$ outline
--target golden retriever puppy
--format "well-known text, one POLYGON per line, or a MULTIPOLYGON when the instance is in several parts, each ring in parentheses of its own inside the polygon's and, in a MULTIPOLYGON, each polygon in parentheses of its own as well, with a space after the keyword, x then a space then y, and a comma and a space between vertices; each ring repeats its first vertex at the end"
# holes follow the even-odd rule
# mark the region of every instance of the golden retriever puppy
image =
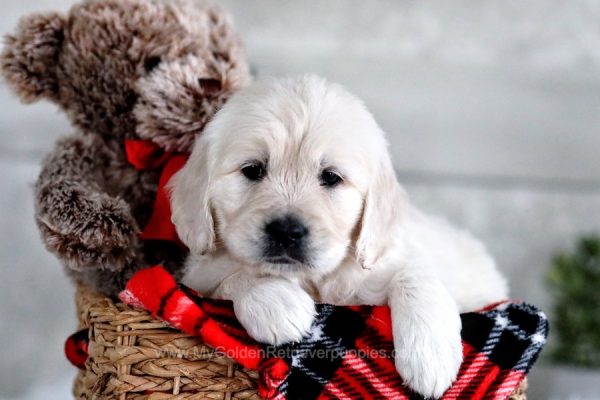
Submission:
POLYGON ((363 103, 340 86, 312 75, 296 78, 268 79, 253 84, 234 95, 216 115, 196 143, 188 163, 171 181, 173 218, 181 239, 191 250, 184 282, 206 295, 231 299, 237 316, 250 335, 262 342, 277 344, 299 340, 310 331, 315 313, 315 301, 337 304, 389 304, 392 315, 396 367, 408 386, 424 396, 439 397, 453 383, 462 360, 460 312, 473 310, 507 297, 506 283, 482 245, 469 235, 423 213, 412 206, 396 178, 384 134, 363 103))

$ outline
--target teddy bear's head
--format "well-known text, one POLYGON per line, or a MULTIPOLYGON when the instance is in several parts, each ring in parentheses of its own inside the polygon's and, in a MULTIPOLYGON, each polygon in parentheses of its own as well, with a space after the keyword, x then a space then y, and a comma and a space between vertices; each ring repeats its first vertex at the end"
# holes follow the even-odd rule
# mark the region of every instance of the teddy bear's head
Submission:
POLYGON ((67 15, 52 13, 31 15, 21 20, 15 34, 7 36, 2 56, 2 69, 5 79, 24 101, 34 101, 43 98, 52 100, 65 110, 72 122, 86 132, 99 134, 108 139, 140 138, 152 140, 167 150, 188 151, 195 136, 232 92, 248 81, 248 69, 241 46, 226 14, 219 8, 191 0, 88 0, 73 7, 67 15))

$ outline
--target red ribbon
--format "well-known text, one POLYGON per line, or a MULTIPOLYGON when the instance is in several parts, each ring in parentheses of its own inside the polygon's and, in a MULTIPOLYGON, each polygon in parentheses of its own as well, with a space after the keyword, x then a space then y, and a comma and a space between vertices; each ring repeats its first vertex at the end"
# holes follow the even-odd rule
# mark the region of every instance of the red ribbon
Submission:
POLYGON ((166 186, 172 176, 184 166, 189 156, 186 154, 171 152, 166 152, 157 145, 149 141, 127 139, 125 142, 125 148, 127 159, 137 170, 150 170, 162 168, 161 174, 160 178, 153 210, 149 221, 140 234, 141 240, 162 240, 174 242, 185 248, 185 246, 178 237, 175 227, 171 221, 171 210, 168 191, 166 186))

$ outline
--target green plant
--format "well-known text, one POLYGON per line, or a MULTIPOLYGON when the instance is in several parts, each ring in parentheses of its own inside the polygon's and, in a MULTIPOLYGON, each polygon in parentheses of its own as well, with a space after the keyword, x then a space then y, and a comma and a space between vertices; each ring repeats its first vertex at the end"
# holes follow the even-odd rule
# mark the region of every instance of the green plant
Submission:
POLYGON ((551 356, 557 361, 592 367, 600 367, 600 236, 585 236, 578 241, 575 251, 558 254, 553 260, 553 264, 548 276, 548 282, 556 295, 556 300, 552 324, 556 343, 551 356))

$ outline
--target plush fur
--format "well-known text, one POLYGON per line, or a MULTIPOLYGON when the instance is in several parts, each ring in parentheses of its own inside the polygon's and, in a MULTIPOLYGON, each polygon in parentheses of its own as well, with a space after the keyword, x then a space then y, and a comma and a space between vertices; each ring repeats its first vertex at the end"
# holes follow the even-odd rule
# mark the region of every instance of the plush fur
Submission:
POLYGON ((74 6, 67 15, 52 13, 31 15, 22 19, 14 33, 6 36, 1 62, 2 73, 9 86, 26 102, 44 99, 54 102, 67 114, 76 129, 76 133, 61 140, 46 160, 36 186, 36 220, 47 248, 58 256, 75 279, 91 285, 110 295, 117 294, 135 269, 160 261, 176 274, 180 270, 185 252, 167 243, 141 243, 136 236, 149 218, 158 184, 158 171, 138 171, 126 161, 124 139, 144 139, 152 141, 167 151, 189 151, 192 144, 207 122, 231 94, 248 81, 248 70, 240 44, 226 14, 219 8, 198 1, 124 0, 90 0, 74 6))
POLYGON ((204 294, 232 299, 237 317, 252 336, 260 341, 276 344, 300 340, 308 331, 315 315, 315 301, 337 304, 389 304, 392 314, 396 366, 406 383, 421 395, 439 397, 455 379, 462 357, 460 312, 471 311, 508 297, 506 283, 482 245, 471 236, 421 212, 412 205, 396 179, 383 133, 362 102, 338 85, 311 76, 298 78, 265 80, 236 93, 209 124, 195 145, 188 163, 171 181, 173 217, 181 239, 192 249, 184 282, 204 294), (292 252, 288 247, 278 259, 270 256, 269 223, 291 214, 307 229, 302 247, 292 252), (249 165, 263 165, 265 174, 259 179, 249 179, 243 169, 249 165), (323 180, 323 171, 332 171, 343 180, 328 187, 323 180))

